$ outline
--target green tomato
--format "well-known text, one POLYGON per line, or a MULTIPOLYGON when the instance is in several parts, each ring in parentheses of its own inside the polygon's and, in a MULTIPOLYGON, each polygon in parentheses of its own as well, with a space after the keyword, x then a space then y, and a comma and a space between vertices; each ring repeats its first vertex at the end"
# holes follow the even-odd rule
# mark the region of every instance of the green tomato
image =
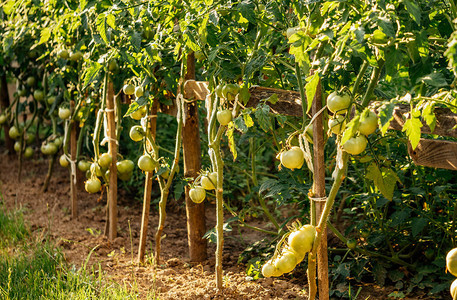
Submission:
POLYGON ((22 147, 21 143, 19 142, 21 141, 16 141, 14 144, 14 148, 15 152, 19 153, 21 151, 22 147))
POLYGON ((133 174, 133 170, 132 172, 123 173, 119 173, 118 176, 119 179, 123 181, 128 181, 132 178, 133 174))
POLYGON ((361 134, 366 135, 366 136, 375 132, 377 128, 378 124, 378 118, 375 112, 371 111, 369 111, 367 116, 363 115, 360 121, 358 130, 361 134))
POLYGON ((216 93, 217 97, 222 98, 224 97, 222 93, 223 86, 220 83, 217 87, 216 85, 215 91, 215 95, 216 93))
POLYGON ((279 258, 274 262, 275 267, 282 273, 288 273, 292 271, 294 271, 293 270, 297 264, 297 260, 296 256, 293 252, 289 251, 285 252, 283 252, 279 258))
POLYGON ((216 172, 212 172, 207 176, 202 176, 201 179, 201 186, 206 190, 212 190, 216 188, 217 182, 217 174, 216 172))
POLYGON ((137 125, 133 126, 132 126, 129 133, 130 138, 134 141, 137 142, 141 141, 144 137, 145 135, 144 131, 141 126, 137 125))
POLYGON ((357 244, 356 240, 352 239, 348 239, 346 244, 347 246, 350 250, 354 250, 357 246, 357 244))
POLYGON ((125 84, 123 87, 123 92, 127 95, 133 95, 135 92, 135 86, 131 84, 125 84))
POLYGON ((340 115, 337 115, 336 118, 333 118, 329 119, 328 125, 331 130, 331 132, 337 135, 341 134, 344 130, 346 125, 346 122, 344 116, 340 115))
POLYGON ((88 161, 82 160, 81 159, 78 163, 78 169, 82 172, 88 172, 86 171, 90 170, 91 165, 88 161))
POLYGON ((118 64, 116 60, 115 59, 111 59, 108 65, 108 68, 110 72, 114 72, 114 71, 118 70, 119 66, 118 68, 118 64))
POLYGON ((85 190, 89 193, 97 193, 101 188, 101 181, 97 178, 89 178, 85 183, 85 190))
POLYGON ((21 97, 27 96, 26 95, 27 92, 25 88, 21 89, 18 90, 18 95, 21 97))
POLYGON ((135 97, 137 97, 138 98, 144 95, 144 91, 142 86, 139 86, 135 88, 135 93, 134 91, 135 97))
POLYGON ((229 110, 228 109, 224 110, 218 111, 216 116, 219 123, 224 126, 228 125, 232 120, 232 112, 229 110))
POLYGON ((8 132, 9 136, 9 137, 13 139, 17 139, 20 135, 21 134, 17 127, 13 126, 11 128, 10 126, 9 133, 8 132))
POLYGON ((58 111, 59 118, 63 120, 69 119, 71 114, 71 113, 70 109, 64 107, 60 107, 58 111))
POLYGON ((31 87, 33 87, 35 85, 36 81, 35 77, 31 76, 26 79, 26 84, 31 87))
POLYGON ((59 162, 62 167, 67 168, 69 166, 69 162, 65 154, 62 154, 59 159, 59 162))
POLYGON ((311 250, 314 242, 315 236, 316 231, 314 226, 308 224, 303 226, 298 230, 291 233, 288 238, 288 243, 291 248, 297 253, 303 255, 311 250))
POLYGON ((43 101, 45 96, 43 91, 39 90, 35 90, 33 94, 34 98, 39 102, 43 101))
POLYGON ((269 259, 262 267, 262 275, 265 277, 276 277, 282 275, 276 268, 272 261, 270 260, 269 259))
POLYGON ((351 138, 343 145, 343 149, 348 153, 353 155, 357 155, 363 152, 365 149, 367 145, 367 140, 363 135, 351 138))
POLYGON ((344 114, 347 110, 349 107, 351 103, 351 99, 349 95, 347 94, 340 95, 336 92, 333 92, 328 96, 327 101, 327 107, 332 113, 339 114, 344 114))
POLYGON ((0 125, 4 125, 2 124, 6 123, 7 119, 7 116, 5 114, 1 114, 0 117, 0 125))
POLYGON ((27 159, 32 157, 34 153, 33 148, 29 146, 28 148, 27 146, 24 152, 24 157, 27 159))
POLYGON ((382 31, 378 29, 376 29, 370 37, 372 43, 377 44, 385 44, 388 42, 388 38, 386 34, 382 31))
POLYGON ((449 272, 454 276, 457 276, 457 248, 453 248, 455 249, 450 250, 447 255, 446 258, 446 267, 449 272))
POLYGON ((132 173, 134 169, 134 162, 130 160, 126 159, 127 160, 118 161, 116 165, 117 165, 117 171, 121 174, 132 173))
POLYGON ((47 102, 50 106, 51 105, 55 102, 56 98, 55 96, 51 96, 47 98, 47 102))
POLYGON ((189 196, 191 200, 195 203, 199 203, 203 202, 206 196, 206 192, 204 188, 200 186, 197 186, 189 190, 189 196))
POLYGON ((146 114, 147 107, 145 106, 143 106, 137 109, 137 110, 130 114, 130 117, 135 120, 141 120, 146 114))
POLYGON ((302 166, 304 162, 304 154, 300 147, 295 146, 288 150, 281 153, 280 158, 281 164, 285 167, 293 170, 294 169, 300 169, 302 166))
POLYGON ((60 148, 61 147, 63 143, 63 140, 64 138, 60 136, 56 138, 55 139, 53 142, 56 146, 56 147, 60 148))
POLYGON ((454 300, 457 295, 457 279, 455 279, 451 285, 450 289, 450 293, 452 298, 453 298, 454 300))
POLYGON ((64 59, 68 59, 70 56, 68 51, 64 49, 62 51, 61 49, 58 53, 58 57, 64 59))
POLYGON ((240 86, 237 84, 226 84, 222 89, 222 93, 223 97, 229 100, 229 101, 233 101, 234 100, 236 95, 238 94, 240 90, 240 86))
POLYGON ((108 153, 102 153, 104 154, 100 155, 98 162, 101 168, 105 170, 109 168, 111 164, 112 160, 112 156, 108 153))
POLYGON ((153 172, 154 170, 157 166, 157 162, 152 158, 149 155, 145 154, 146 155, 142 155, 138 161, 138 166, 142 171, 147 172, 153 172))
POLYGON ((69 60, 75 61, 79 61, 83 56, 82 52, 78 51, 75 51, 71 53, 69 58, 71 59, 69 60))
POLYGON ((95 162, 91 164, 90 169, 90 173, 93 174, 98 177, 101 177, 103 173, 102 172, 100 166, 99 167, 98 163, 95 162))

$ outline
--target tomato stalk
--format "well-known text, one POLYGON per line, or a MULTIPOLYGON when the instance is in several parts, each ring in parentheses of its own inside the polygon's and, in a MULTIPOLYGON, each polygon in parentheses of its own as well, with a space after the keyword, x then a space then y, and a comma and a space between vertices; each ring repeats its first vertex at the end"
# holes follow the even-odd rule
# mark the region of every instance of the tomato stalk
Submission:
POLYGON ((371 97, 377 84, 383 67, 385 62, 383 59, 379 59, 378 62, 378 66, 374 68, 368 87, 364 96, 361 104, 362 108, 365 108, 369 103, 371 99, 371 97))

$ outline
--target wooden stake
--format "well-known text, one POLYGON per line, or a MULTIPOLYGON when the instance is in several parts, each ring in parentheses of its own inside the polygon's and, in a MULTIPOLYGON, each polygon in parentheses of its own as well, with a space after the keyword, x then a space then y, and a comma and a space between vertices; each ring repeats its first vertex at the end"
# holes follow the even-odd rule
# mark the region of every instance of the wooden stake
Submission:
MULTIPOLYGON (((76 180, 76 164, 77 142, 77 132, 76 123, 73 119, 70 122, 70 152, 71 166, 74 161, 75 165, 70 168, 70 191, 71 209, 71 213, 72 219, 76 219, 78 216, 77 193, 76 180)), ((70 109, 73 115, 75 104, 74 100, 70 100, 70 109)))
MULTIPOLYGON (((185 177, 194 179, 198 176, 198 172, 201 168, 201 151, 199 127, 198 103, 196 101, 185 104, 185 122, 183 128, 183 150, 184 172, 185 177)), ((189 198, 189 187, 186 185, 185 190, 186 214, 187 218, 187 228, 189 252, 190 262, 203 262, 207 257, 207 241, 202 238, 206 231, 205 208, 205 203, 196 204, 189 198)), ((185 78, 187 80, 195 79, 195 58, 192 51, 187 57, 187 72, 185 78)), ((184 91, 184 97, 191 100, 194 96, 192 92, 184 91)))
MULTIPOLYGON (((314 167, 313 190, 315 199, 325 197, 325 168, 324 145, 323 118, 322 112, 315 120, 313 126, 313 141, 314 167)), ((327 233, 325 228, 323 233, 323 237, 319 245, 317 254, 318 276, 319 300, 329 300, 328 262, 327 243, 327 233)), ((312 106, 312 112, 314 116, 322 107, 322 97, 321 84, 319 80, 312 106)), ((318 221, 320 219, 326 202, 316 202, 316 215, 318 221)))
MULTIPOLYGON (((147 172, 146 174, 145 187, 143 201, 143 207, 141 228, 140 237, 138 256, 138 261, 143 263, 145 254, 146 246, 147 235, 149 218, 151 197, 153 178, 153 172, 147 172)), ((156 135, 157 118, 152 118, 149 122, 149 128, 151 136, 155 139, 156 135)), ((157 116, 158 104, 158 100, 153 102, 152 110, 150 115, 157 116)), ((148 151, 152 151, 149 148, 148 151)))
POLYGON ((110 174, 108 192, 109 214, 109 232, 108 236, 110 240, 114 240, 117 236, 117 216, 118 212, 117 207, 117 169, 116 165, 117 161, 117 140, 115 120, 114 88, 112 82, 109 82, 108 87, 106 107, 106 111, 108 135, 109 143, 108 152, 112 158, 112 162, 110 168, 110 174))

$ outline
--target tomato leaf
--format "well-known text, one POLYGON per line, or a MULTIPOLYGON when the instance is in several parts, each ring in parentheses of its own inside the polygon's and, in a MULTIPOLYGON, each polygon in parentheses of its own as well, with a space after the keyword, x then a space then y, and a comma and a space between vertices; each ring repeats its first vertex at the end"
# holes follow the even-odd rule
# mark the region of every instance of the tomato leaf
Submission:
POLYGON ((237 151, 235 142, 234 137, 234 130, 235 128, 233 122, 230 122, 228 125, 227 129, 226 134, 228 138, 228 142, 229 148, 233 156, 233 161, 235 161, 237 157, 237 151))
POLYGON ((35 46, 45 43, 50 39, 51 35, 51 28, 45 27, 41 32, 41 34, 39 42, 35 46))
POLYGON ((106 17, 104 14, 100 14, 97 18, 96 22, 96 26, 102 40, 107 44, 110 42, 108 42, 107 29, 107 22, 106 17))
POLYGON ((422 117, 426 122, 426 123, 429 127, 432 133, 433 133, 436 126, 436 117, 434 113, 434 103, 430 102, 427 102, 422 110, 422 117))
POLYGON ((378 111, 378 115, 380 119, 381 125, 381 132, 383 136, 384 136, 388 129, 390 125, 390 123, 393 118, 393 114, 395 107, 395 103, 389 102, 391 103, 386 103, 381 106, 378 111))
POLYGON ((421 20, 421 12, 420 8, 416 2, 416 1, 407 0, 403 0, 403 2, 405 5, 407 10, 410 14, 413 20, 420 26, 421 20))
POLYGON ((254 123, 250 115, 248 114, 244 114, 243 116, 244 122, 248 128, 253 126, 254 124, 254 123))
MULTIPOLYGON (((318 73, 316 71, 311 77, 307 79, 308 83, 305 85, 305 89, 307 105, 307 114, 311 108, 313 100, 315 96, 320 77, 318 73)), ((303 102, 306 99, 302 99, 303 102)))
POLYGON ((405 121, 404 125, 403 126, 402 132, 406 132, 406 134, 410 142, 413 149, 414 150, 417 146, 420 140, 421 134, 421 128, 423 125, 419 118, 414 116, 418 111, 420 116, 420 111, 419 111, 415 109, 411 112, 411 117, 405 121))
POLYGON ((87 86, 96 80, 99 73, 102 70, 103 66, 103 65, 96 62, 92 63, 91 63, 89 68, 86 68, 83 74, 83 89, 87 88, 87 86))
POLYGON ((290 54, 295 56, 296 63, 297 61, 301 67, 305 64, 308 65, 310 64, 309 56, 306 51, 308 47, 312 40, 304 32, 300 31, 298 31, 290 37, 289 42, 291 45, 289 51, 290 54))
POLYGON ((360 116, 361 115, 357 115, 346 125, 346 129, 343 134, 341 141, 341 145, 343 145, 351 138, 355 135, 359 126, 360 116))
POLYGON ((244 106, 245 105, 248 103, 248 102, 250 98, 251 93, 250 95, 249 88, 246 86, 242 86, 244 87, 241 87, 238 98, 244 106))
POLYGON ((428 220, 424 218, 421 218, 417 217, 412 219, 411 224, 412 233, 413 237, 415 237, 420 233, 421 233, 428 223, 428 220))
POLYGON ((372 163, 367 169, 366 178, 372 180, 376 186, 383 196, 389 200, 393 200, 393 194, 397 180, 399 183, 400 181, 396 173, 392 169, 388 168, 383 168, 380 170, 376 164, 372 163))
POLYGON ((259 125, 265 132, 267 132, 272 129, 271 119, 270 114, 270 108, 268 105, 264 104, 259 104, 256 108, 254 114, 259 125))

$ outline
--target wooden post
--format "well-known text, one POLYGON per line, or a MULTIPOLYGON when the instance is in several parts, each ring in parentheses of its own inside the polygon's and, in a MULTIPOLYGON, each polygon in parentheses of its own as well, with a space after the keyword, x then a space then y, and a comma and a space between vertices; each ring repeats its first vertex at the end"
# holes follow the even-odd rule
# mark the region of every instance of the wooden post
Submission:
MULTIPOLYGON (((0 110, 1 112, 8 107, 9 107, 10 103, 7 83, 6 74, 1 75, 0 90, 0 110)), ((5 122, 3 125, 5 135, 5 145, 9 155, 14 154, 14 141, 9 136, 9 130, 10 128, 8 122, 5 122)))
POLYGON ((117 140, 115 120, 114 90, 112 82, 109 82, 108 86, 106 107, 106 111, 108 135, 109 142, 108 151, 112 158, 112 162, 110 168, 110 172, 108 192, 109 218, 109 232, 108 236, 110 240, 114 240, 117 236, 117 213, 118 215, 117 206, 117 169, 116 165, 117 161, 117 140))
MULTIPOLYGON (((71 215, 72 219, 76 219, 78 216, 77 193, 76 181, 77 179, 76 174, 77 170, 76 165, 77 140, 77 131, 76 124, 75 120, 71 120, 70 123, 70 161, 71 159, 70 166, 71 164, 70 173, 70 189, 71 211, 71 215)), ((70 109, 73 116, 75 104, 74 100, 70 100, 70 109)))
MULTIPOLYGON (((183 148, 184 176, 187 178, 196 178, 201 167, 201 151, 199 127, 198 104, 196 101, 185 104, 185 117, 183 129, 183 148)), ((207 241, 202 238, 206 231, 205 208, 205 203, 196 204, 189 198, 189 187, 185 186, 185 195, 187 222, 187 228, 189 252, 190 262, 199 262, 204 261, 207 257, 207 241)), ((186 81, 195 79, 195 59, 194 54, 192 51, 187 57, 187 72, 185 77, 186 81)), ((193 93, 187 93, 185 89, 184 94, 185 99, 190 99, 194 97, 193 93)))
MULTIPOLYGON (((325 197, 325 168, 324 145, 323 118, 322 112, 315 120, 313 126, 313 145, 314 167, 313 190, 315 199, 325 197)), ((317 252, 318 278, 319 300, 329 300, 328 262, 327 243, 327 229, 324 229, 323 236, 317 252)), ((312 112, 314 116, 322 107, 322 95, 321 84, 319 80, 312 106, 312 112)), ((317 220, 319 220, 323 211, 325 204, 325 202, 320 201, 316 203, 316 214, 317 220)))
MULTIPOLYGON (((138 257, 139 262, 143 263, 145 254, 148 226, 150 209, 150 205, 152 189, 153 177, 153 172, 147 172, 146 174, 145 187, 143 201, 143 207, 141 228, 140 237, 138 257)), ((148 124, 151 136, 155 139, 156 135, 157 117, 149 119, 148 124)), ((157 116, 158 105, 158 101, 155 101, 154 100, 150 116, 157 116)), ((148 149, 149 152, 152 149, 148 149)))

